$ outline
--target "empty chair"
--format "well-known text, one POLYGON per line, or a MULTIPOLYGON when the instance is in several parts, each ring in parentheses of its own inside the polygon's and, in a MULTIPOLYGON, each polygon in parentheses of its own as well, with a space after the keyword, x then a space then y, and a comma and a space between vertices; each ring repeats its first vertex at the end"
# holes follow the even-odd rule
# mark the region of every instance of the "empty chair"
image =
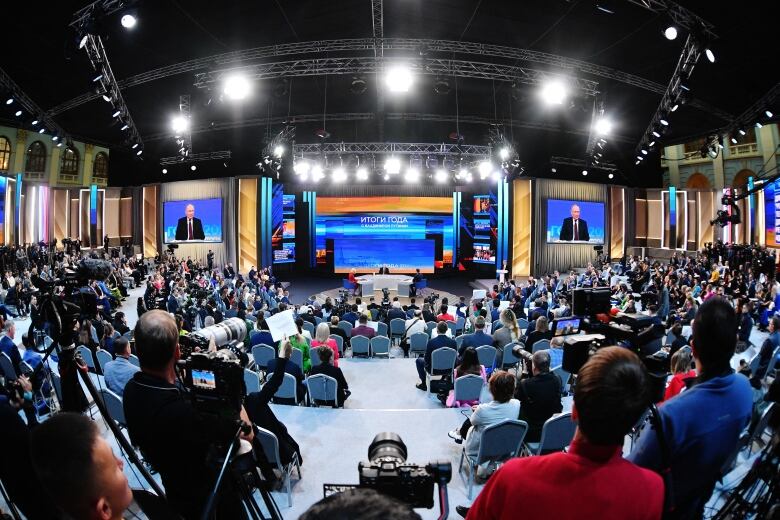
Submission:
POLYGON ((338 407, 337 393, 338 387, 337 380, 324 374, 316 374, 306 379, 306 385, 308 389, 309 401, 312 406, 326 405, 327 406, 338 407))
POLYGON ((427 288, 427 279, 424 278, 415 283, 416 291, 416 293, 421 295, 423 291, 423 290, 427 288))
POLYGON ((504 346, 500 365, 500 368, 505 370, 509 368, 516 367, 519 362, 519 358, 515 356, 511 349, 517 344, 510 343, 504 346))
POLYGON ((140 368, 140 361, 137 355, 131 354, 129 357, 129 362, 140 368))
POLYGON ((453 372, 457 356, 457 351, 454 349, 445 347, 434 350, 431 355, 431 367, 430 372, 426 374, 426 384, 427 388, 430 388, 430 381, 433 376, 448 374, 453 372))
POLYGON ((390 321, 390 339, 400 339, 404 335, 405 331, 405 320, 400 318, 395 318, 390 321))
POLYGON ((437 324, 436 322, 426 322, 426 331, 429 337, 432 335, 432 331, 436 328, 437 324))
POLYGON ((379 309, 374 308, 376 309, 370 309, 371 320, 373 321, 377 321, 379 314, 379 309))
POLYGON ((17 373, 14 367, 12 362, 8 356, 5 352, 0 352, 0 370, 4 375, 6 379, 11 380, 17 380, 17 373))
POLYGON ((486 368, 491 368, 495 365, 495 361, 497 354, 497 349, 491 345, 484 345, 477 348, 476 350, 479 361, 480 364, 486 368))
POLYGON ((285 404, 296 405, 298 402, 297 387, 297 382, 296 377, 288 373, 285 373, 282 383, 273 397, 273 402, 279 404, 285 404))
POLYGON ((96 367, 92 351, 87 347, 81 344, 77 349, 77 353, 81 355, 82 358, 87 366, 91 371, 95 371, 96 367))
POLYGON ((463 316, 459 316, 456 320, 456 331, 458 334, 462 334, 465 328, 465 319, 463 316))
POLYGON ((524 330, 528 328, 529 324, 528 320, 523 318, 519 318, 518 320, 517 318, 518 328, 519 328, 524 330))
POLYGON ((254 361, 256 370, 265 372, 269 361, 275 358, 276 354, 276 349, 272 346, 265 344, 259 344, 252 347, 251 353, 254 361))
POLYGON ((121 427, 126 427, 126 423, 125 418, 122 398, 111 390, 105 388, 101 388, 99 393, 112 419, 121 427))
POLYGON ((344 349, 344 342, 343 337, 333 334, 335 335, 330 335, 329 338, 334 340, 336 342, 338 351, 340 357, 343 357, 344 349))
POLYGON ((339 321, 338 326, 340 328, 346 333, 347 337, 350 337, 352 332, 353 327, 352 324, 347 321, 339 321))
POLYGON ((760 443, 763 435, 769 424, 773 414, 777 413, 778 404, 774 403, 770 403, 768 407, 766 408, 754 427, 753 431, 749 433, 749 436, 746 441, 746 445, 748 449, 748 457, 753 453, 753 443, 760 443))
POLYGON ((464 460, 468 461, 469 471, 468 479, 463 481, 468 487, 467 495, 470 501, 472 497, 472 490, 477 467, 490 461, 501 462, 517 456, 522 446, 528 427, 526 421, 512 420, 505 420, 486 428, 482 432, 478 454, 475 458, 468 456, 464 445, 459 463, 458 470, 463 479, 462 469, 464 460))
POLYGON ((542 430, 540 442, 536 443, 526 443, 526 450, 531 455, 538 455, 551 452, 562 451, 571 444, 576 428, 576 424, 571 417, 571 413, 563 413, 552 417, 544 423, 542 430))
POLYGON ((304 320, 302 327, 302 329, 308 331, 312 338, 315 336, 315 326, 311 323, 307 321, 304 320))
POLYGON ((298 365, 301 370, 304 370, 303 363, 303 351, 297 348, 293 347, 291 356, 290 360, 298 365))
POLYGON ((535 342, 532 346, 532 353, 534 353, 540 350, 546 350, 550 348, 550 341, 546 339, 542 339, 535 342))
POLYGON ((362 335, 358 335, 351 338, 350 342, 351 346, 352 352, 353 357, 361 355, 369 356, 369 347, 370 343, 368 337, 362 335))
POLYGON ((113 356, 108 351, 104 350, 100 350, 96 352, 95 356, 97 359, 97 361, 102 373, 105 369, 105 365, 109 362, 113 360, 113 356))
POLYGON ((409 352, 410 356, 414 355, 423 354, 426 352, 428 340, 429 340, 428 334, 422 332, 413 333, 409 338, 410 347, 409 352))
POLYGON ((466 338, 471 336, 471 334, 467 334, 465 335, 461 335, 456 337, 455 339, 458 351, 460 352, 461 347, 463 342, 466 338))
POLYGON ((387 324, 383 322, 377 322, 377 331, 376 335, 382 336, 389 337, 389 329, 387 324))
POLYGON ((282 463, 279 451, 279 443, 278 439, 274 433, 261 427, 256 427, 256 437, 262 447, 267 460, 271 465, 279 470, 282 474, 282 484, 287 494, 288 500, 288 506, 292 507, 291 478, 295 468, 299 480, 301 477, 300 466, 297 453, 294 453, 291 461, 286 466, 282 463))
POLYGON ((457 327, 456 322, 448 320, 447 323, 446 321, 449 330, 452 337, 455 338, 457 334, 457 327))
POLYGON ((387 356, 389 359, 389 354, 391 342, 389 338, 382 336, 376 336, 370 339, 370 348, 372 356, 387 356))
POLYGON ((260 381, 258 373, 254 371, 248 369, 244 369, 244 380, 247 394, 260 391, 260 381))
POLYGON ((561 364, 560 366, 553 368, 552 372, 558 376, 561 382, 561 386, 562 394, 565 395, 568 393, 568 384, 570 377, 570 373, 564 370, 563 369, 561 364))
POLYGON ((470 374, 456 378, 454 382, 454 402, 462 402, 479 401, 482 389, 484 385, 484 381, 481 376, 470 374))
POLYGON ((761 352, 757 353, 750 359, 749 364, 748 362, 751 372, 751 374, 755 374, 760 364, 760 353, 761 352))

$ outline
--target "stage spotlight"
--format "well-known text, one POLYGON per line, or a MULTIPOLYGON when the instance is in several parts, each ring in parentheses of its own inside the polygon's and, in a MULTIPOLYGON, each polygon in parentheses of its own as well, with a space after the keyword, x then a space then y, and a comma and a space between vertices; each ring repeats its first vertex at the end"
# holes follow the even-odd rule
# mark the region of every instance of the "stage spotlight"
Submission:
POLYGON ((457 178, 462 179, 464 179, 470 175, 468 170, 466 168, 462 168, 458 171, 457 178))
POLYGON ((485 179, 493 170, 493 164, 489 161, 481 161, 478 166, 478 171, 481 179, 485 179))
POLYGON ((612 122, 605 118, 600 118, 595 124, 595 130, 598 135, 607 135, 611 132, 612 126, 612 122))
POLYGON ((89 34, 84 34, 81 38, 79 42, 79 46, 78 47, 79 49, 83 49, 85 47, 87 43, 89 38, 89 34))
POLYGON ((497 170, 491 173, 491 179, 495 182, 500 182, 502 175, 500 171, 497 170))
POLYGON ((551 173, 557 173, 557 169, 554 167, 551 168, 551 173))
POLYGON ((32 127, 33 126, 35 126, 40 122, 36 119, 31 122, 32 127))
POLYGON ((444 183, 448 181, 449 177, 448 172, 442 169, 437 169, 434 175, 434 180, 438 183, 444 183))
POLYGON ((764 126, 759 122, 758 121, 755 123, 755 127, 760 129, 761 128, 764 126))
POLYGON ((131 147, 132 149, 136 149, 139 145, 138 143, 134 143, 131 147))
POLYGON ((368 172, 367 168, 363 167, 359 167, 356 171, 356 176, 357 180, 362 181, 366 181, 368 178, 368 172))
POLYGON ((56 147, 62 147, 63 143, 62 142, 58 142, 60 143, 57 143, 56 147))
POLYGON ((13 97, 9 97, 6 101, 5 104, 8 105, 12 104, 14 102, 14 98, 13 97))
POLYGON ((638 155, 636 156, 639 161, 645 160, 644 159, 644 157, 640 155, 638 155))
POLYGON ((506 147, 502 147, 499 152, 499 156, 502 161, 504 161, 508 160, 510 153, 509 149, 506 147))
POLYGON ((730 141, 731 141, 732 144, 737 144, 738 141, 737 140, 735 137, 731 137, 730 141))
POLYGON ((641 153, 644 155, 647 155, 648 153, 649 152, 645 149, 641 149, 641 153))
POLYGON ((767 118, 772 118, 774 114, 773 113, 772 111, 767 109, 767 110, 764 111, 764 115, 765 114, 767 118))
POLYGON ((654 130, 653 132, 652 130, 652 135, 657 138, 660 138, 661 136, 661 135, 658 131, 654 130))
POLYGON ((40 134, 46 133, 45 132, 46 129, 45 128, 41 128, 38 132, 40 134))
POLYGON ((742 128, 741 127, 738 131, 738 132, 741 136, 745 136, 746 135, 746 131, 742 128))
POLYGON ((710 63, 715 63, 716 59, 714 53, 710 48, 706 48, 705 50, 705 54, 710 63))
POLYGON ((183 116, 179 115, 172 119, 172 127, 173 131, 176 135, 180 135, 188 130, 189 126, 189 122, 187 118, 183 116))
POLYGON ((638 159, 635 163, 635 165, 639 165, 640 163, 640 162, 638 159))
POLYGON ((277 159, 281 159, 284 155, 285 149, 283 145, 276 145, 273 151, 274 155, 277 159))
POLYGON ((56 142, 59 138, 57 135, 53 135, 55 136, 52 136, 52 140, 56 142))
POLYGON ((390 178, 388 174, 385 174, 384 176, 384 180, 387 181, 389 181, 389 177, 390 178))
POLYGON ((167 174, 168 172, 169 171, 165 168, 162 169, 162 174, 167 174))
POLYGON ((226 78, 224 82, 223 93, 231 100, 242 100, 248 97, 250 92, 251 86, 249 81, 244 75, 234 75, 226 78))
POLYGON ((676 27, 672 26, 670 26, 666 28, 664 32, 664 36, 669 40, 674 40, 677 38, 678 34, 676 27))
POLYGON ((103 74, 102 73, 94 77, 92 81, 94 82, 98 82, 103 78, 103 74))
POLYGON ((16 117, 20 117, 22 114, 22 110, 18 110, 15 114, 16 117))
POLYGON ((338 183, 343 182, 347 180, 347 174, 343 167, 338 167, 333 171, 332 176, 332 181, 338 183))
POLYGON ((598 141, 597 143, 598 147, 603 149, 604 143, 602 141, 598 141))
POLYGON ((121 110, 116 110, 112 115, 113 118, 116 118, 120 116, 121 114, 121 110))
POLYGON ((120 20, 122 26, 127 29, 131 29, 135 27, 137 23, 137 18, 132 14, 124 14, 120 20))
POLYGON ((649 149, 650 148, 654 147, 656 143, 655 141, 651 141, 648 145, 649 149))
POLYGON ((111 96, 107 94, 103 94, 102 97, 104 101, 111 103, 112 101, 112 100, 111 96))
POLYGON ((136 154, 138 156, 142 155, 143 151, 143 149, 141 149, 137 151, 136 154))
POLYGON ((359 95, 364 93, 367 89, 367 83, 362 77, 356 76, 352 80, 350 90, 353 94, 359 95))
POLYGON ((295 162, 293 168, 294 172, 298 175, 308 175, 311 168, 310 162, 304 160, 300 160, 295 162))
POLYGON ((608 174, 608 179, 610 179, 610 180, 614 178, 614 175, 611 173, 608 174))
POLYGON ((390 156, 385 160, 384 168, 387 174, 394 175, 400 173, 401 167, 401 162, 398 158, 390 156))
POLYGON ((671 112, 675 112, 679 107, 679 103, 675 103, 670 109, 671 112))
POLYGON ((664 120, 663 118, 659 120, 660 124, 664 126, 668 126, 669 124, 669 123, 665 118, 664 120))
POLYGON ((588 171, 586 170, 582 170, 582 174, 583 176, 587 176, 588 175, 588 171))
POLYGON ((544 84, 540 92, 541 97, 544 103, 550 105, 561 105, 565 100, 567 93, 566 88, 563 83, 557 80, 552 80, 544 84))
POLYGON ((449 94, 450 90, 450 86, 449 81, 445 78, 437 78, 434 86, 434 90, 437 94, 444 95, 449 94))
POLYGON ((192 170, 190 171, 195 171, 197 170, 197 166, 195 165, 191 165, 190 169, 192 170))
POLYGON ((410 168, 406 170, 404 178, 406 182, 411 183, 418 182, 420 177, 420 173, 418 169, 414 168, 410 168))
POLYGON ((401 93, 408 92, 413 82, 413 78, 411 70, 406 66, 399 66, 401 65, 390 68, 386 73, 385 82, 389 91, 395 93, 401 93))
POLYGON ((313 182, 319 182, 323 177, 324 179, 324 173, 323 168, 320 164, 316 164, 312 167, 311 171, 312 179, 313 182))
POLYGON ((473 181, 473 177, 471 173, 469 172, 467 172, 464 178, 465 182, 470 183, 473 181))
POLYGON ((129 129, 129 125, 125 123, 121 128, 122 131, 129 129))

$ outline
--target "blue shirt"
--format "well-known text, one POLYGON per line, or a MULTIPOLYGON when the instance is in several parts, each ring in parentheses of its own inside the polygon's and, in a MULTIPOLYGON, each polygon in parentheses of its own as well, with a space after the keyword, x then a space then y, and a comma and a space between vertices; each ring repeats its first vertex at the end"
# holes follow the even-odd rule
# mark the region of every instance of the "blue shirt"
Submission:
POLYGON ((42 359, 42 355, 31 350, 26 349, 21 359, 30 366, 34 371, 41 363, 42 359))
POLYGON ((460 353, 462 353, 466 348, 470 347, 477 348, 484 345, 493 346, 493 337, 485 333, 481 329, 471 334, 465 335, 461 343, 460 353))
POLYGON ((104 371, 104 378, 109 389, 121 397, 123 396, 124 389, 128 381, 133 378, 134 374, 141 370, 124 357, 118 357, 114 360, 106 363, 104 371))
POLYGON ((0 339, 0 351, 6 354, 10 359, 14 369, 18 371, 18 367, 21 360, 21 356, 17 347, 13 340, 7 335, 3 335, 0 339))
MULTIPOLYGON (((662 404, 659 408, 665 437, 669 446, 676 507, 682 511, 690 511, 703 506, 698 500, 707 501, 723 465, 736 448, 739 436, 750 421, 752 409, 752 390, 746 377, 731 373, 704 381, 662 404)), ((656 432, 646 427, 634 449, 627 458, 639 466, 655 470, 661 469, 661 456, 656 432)))
POLYGON ((563 348, 550 348, 546 350, 550 356, 550 368, 551 370, 558 367, 562 365, 563 353, 563 348))

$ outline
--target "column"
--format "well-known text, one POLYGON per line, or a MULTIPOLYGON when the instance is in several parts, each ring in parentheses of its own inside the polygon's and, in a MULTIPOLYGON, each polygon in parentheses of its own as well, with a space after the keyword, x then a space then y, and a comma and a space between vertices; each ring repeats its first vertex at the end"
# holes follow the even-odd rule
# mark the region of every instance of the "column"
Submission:
POLYGON ((84 156, 83 165, 82 186, 89 186, 93 183, 92 179, 94 156, 94 144, 85 143, 85 152, 84 156))
POLYGON ((15 173, 24 171, 26 154, 27 149, 26 146, 28 132, 23 129, 17 129, 17 139, 14 151, 14 161, 11 167, 11 171, 15 173))
POLYGON ((680 182, 680 175, 679 168, 680 160, 683 156, 683 149, 682 145, 669 146, 665 151, 667 158, 667 165, 669 172, 669 186, 678 186, 680 182))

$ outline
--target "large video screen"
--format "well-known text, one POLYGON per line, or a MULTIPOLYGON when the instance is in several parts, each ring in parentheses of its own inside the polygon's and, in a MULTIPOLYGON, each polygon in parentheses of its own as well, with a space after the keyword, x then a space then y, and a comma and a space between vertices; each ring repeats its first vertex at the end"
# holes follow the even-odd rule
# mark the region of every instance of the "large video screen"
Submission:
POLYGON ((388 266, 390 273, 413 273, 417 268, 422 271, 429 270, 433 266, 435 257, 435 240, 413 239, 404 240, 402 248, 397 240, 364 238, 362 239, 343 239, 334 241, 334 266, 335 272, 348 272, 353 268, 362 272, 378 271, 381 266, 388 266))
POLYGON ((435 268, 453 262, 453 242, 452 197, 389 197, 318 197, 316 204, 316 248, 318 265, 326 265, 328 241, 333 240, 334 272, 346 273, 351 268, 337 262, 337 243, 353 241, 360 244, 363 249, 360 253, 375 259, 354 267, 366 271, 383 264, 395 264, 397 272, 413 272, 418 266, 423 273, 433 273, 435 268), (431 242, 425 246, 426 255, 419 254, 414 261, 395 257, 413 254, 409 248, 420 247, 422 242, 431 242), (393 254, 392 260, 381 261, 381 255, 393 254), (433 256, 427 257, 428 246, 433 256), (423 259, 428 263, 424 265, 420 263, 423 259))
POLYGON ((496 251, 490 244, 486 243, 482 244, 478 243, 473 243, 473 260, 475 263, 494 264, 496 261, 496 251))
POLYGON ((547 199, 547 217, 546 238, 547 242, 560 243, 580 243, 603 244, 605 235, 604 220, 604 202, 584 202, 572 200, 547 199))
POLYGON ((204 242, 211 243, 222 242, 222 198, 213 198, 211 199, 183 200, 169 201, 163 203, 163 218, 164 234, 163 243, 184 242, 204 242))
POLYGON ((765 218, 765 242, 767 247, 780 247, 780 179, 768 184, 764 190, 765 218))

